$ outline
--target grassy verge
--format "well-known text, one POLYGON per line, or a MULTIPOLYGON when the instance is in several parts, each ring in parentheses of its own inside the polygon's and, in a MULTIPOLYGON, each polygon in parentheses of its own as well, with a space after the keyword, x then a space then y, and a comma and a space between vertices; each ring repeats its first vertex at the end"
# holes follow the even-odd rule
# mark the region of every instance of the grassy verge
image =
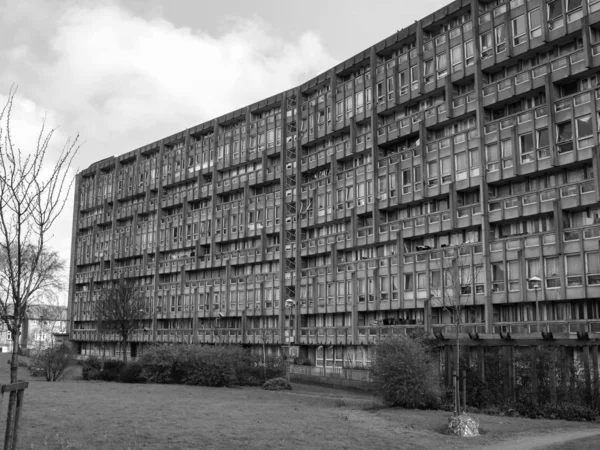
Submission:
MULTIPOLYGON (((294 391, 274 392, 253 388, 236 389, 150 384, 128 385, 116 383, 78 381, 73 373, 70 380, 52 383, 33 378, 25 394, 19 445, 22 449, 196 449, 200 448, 213 449, 322 449, 376 448, 381 449, 477 449, 489 447, 511 448, 511 439, 533 438, 566 431, 590 430, 595 424, 478 415, 484 435, 466 440, 442 434, 450 413, 442 411, 420 411, 385 408, 371 396, 322 387, 294 385, 294 391)), ((4 381, 8 365, 0 361, 0 379, 4 381)), ((28 379, 25 369, 20 368, 21 379, 28 379)))

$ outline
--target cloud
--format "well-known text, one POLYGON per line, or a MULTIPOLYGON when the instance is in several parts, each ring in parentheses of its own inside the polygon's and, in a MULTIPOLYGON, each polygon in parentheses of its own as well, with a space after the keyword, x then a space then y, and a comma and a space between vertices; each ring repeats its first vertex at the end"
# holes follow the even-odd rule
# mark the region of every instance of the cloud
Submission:
POLYGON ((141 18, 114 4, 103 4, 93 7, 75 6, 62 14, 50 43, 53 60, 43 66, 45 99, 78 129, 85 133, 86 140, 102 143, 101 157, 121 153, 295 86, 333 65, 334 61, 325 51, 317 36, 309 32, 302 34, 293 42, 282 40, 270 32, 268 25, 257 19, 229 19, 230 28, 218 36, 187 28, 179 28, 161 18, 147 19, 141 18))
MULTIPOLYGON (((38 132, 42 116, 47 112, 49 126, 60 126, 55 142, 61 145, 68 135, 81 134, 85 146, 75 163, 80 169, 105 157, 123 153, 298 85, 333 66, 336 62, 327 52, 317 34, 309 31, 287 40, 277 36, 269 25, 257 18, 216 18, 224 23, 217 33, 177 26, 155 14, 151 17, 141 17, 113 2, 32 2, 19 2, 18 8, 0 5, 4 29, 1 33, 0 56, 3 60, 0 92, 7 92, 11 82, 19 83, 20 121, 18 127, 26 137, 38 132)), ((54 232, 53 245, 57 246, 68 261, 73 202, 71 198, 54 232)))

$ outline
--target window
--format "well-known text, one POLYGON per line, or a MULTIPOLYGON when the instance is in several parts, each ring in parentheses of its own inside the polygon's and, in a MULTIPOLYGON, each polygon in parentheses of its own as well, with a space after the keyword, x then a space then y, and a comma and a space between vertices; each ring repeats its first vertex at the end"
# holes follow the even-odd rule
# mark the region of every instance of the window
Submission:
POLYGON ((526 34, 525 15, 523 14, 518 16, 512 20, 512 26, 513 46, 517 46, 524 43, 526 40, 525 36, 526 34))
POLYGON ((394 91, 395 93, 394 84, 394 78, 392 77, 388 77, 387 80, 387 96, 389 101, 393 100, 394 98, 394 91))
POLYGON ((428 186, 433 187, 431 186, 436 186, 438 183, 438 162, 436 161, 429 161, 427 165, 428 179, 428 186))
POLYGON ((564 153, 569 152, 573 150, 573 141, 572 143, 573 136, 572 129, 572 125, 571 121, 567 121, 556 125, 557 133, 557 141, 558 153, 564 153))
POLYGON ((353 106, 353 96, 349 96, 345 98, 346 105, 345 103, 346 111, 346 117, 349 118, 353 116, 354 115, 353 106))
POLYGON ((461 70, 462 68, 462 57, 463 59, 462 50, 462 45, 458 45, 452 48, 451 49, 451 56, 452 72, 456 72, 461 70))
POLYGON ((464 43, 464 46, 465 66, 469 66, 473 64, 474 64, 475 60, 474 59, 474 47, 473 40, 469 40, 464 43))
POLYGON ((480 153, 479 149, 473 149, 469 151, 469 153, 470 173, 472 177, 479 176, 480 174, 480 153))
POLYGON ((582 0, 567 0, 567 21, 570 23, 577 20, 581 19, 583 16, 582 4, 582 0))
POLYGON ((425 84, 432 82, 434 79, 434 67, 433 58, 432 58, 423 62, 423 75, 425 84))
POLYGON ((519 136, 520 151, 521 155, 521 162, 526 163, 533 162, 535 158, 534 157, 534 150, 533 133, 527 133, 519 136))
MULTIPOLYGON (((526 262, 526 277, 529 281, 532 277, 536 277, 540 278, 541 276, 540 263, 539 259, 527 259, 526 262)), ((533 282, 528 282, 528 290, 536 289, 534 285, 533 287, 533 282)))
POLYGON ((487 172, 493 172, 499 170, 499 150, 497 144, 490 144, 486 146, 486 150, 487 172))
POLYGON ((364 111, 364 91, 360 91, 355 94, 356 104, 356 113, 361 115, 364 111))
POLYGON ((451 172, 452 170, 450 157, 440 158, 441 170, 442 180, 442 184, 449 183, 452 181, 451 172))
POLYGON ((500 53, 505 51, 506 49, 506 32, 505 27, 504 25, 500 25, 496 27, 495 26, 494 30, 496 46, 496 53, 500 53))
POLYGON ((384 103, 385 98, 384 97, 384 87, 383 82, 379 82, 376 86, 377 103, 380 104, 384 103))
POLYGON ((586 260, 586 267, 587 285, 600 285, 600 252, 588 252, 585 254, 586 260))
POLYGON ((492 32, 488 31, 480 35, 481 57, 483 59, 492 56, 493 51, 492 32))
POLYGON ((402 171, 402 192, 403 194, 407 194, 411 192, 412 191, 411 187, 412 185, 411 170, 407 169, 402 171))
POLYGON ((414 188, 415 192, 420 191, 421 189, 421 180, 422 182, 421 173, 421 169, 420 165, 417 165, 413 167, 413 172, 414 188))
POLYGON ((583 268, 582 259, 580 254, 576 254, 572 255, 565 255, 565 268, 567 275, 567 287, 571 287, 582 286, 583 282, 583 268))
POLYGON ((553 30, 563 26, 564 24, 563 11, 562 0, 554 0, 547 3, 548 26, 550 30, 553 30))
POLYGON ((410 68, 411 85, 411 89, 416 91, 419 87, 419 78, 418 67, 419 66, 415 65, 410 68))
POLYGON ((492 292, 505 292, 504 279, 504 268, 502 263, 491 263, 492 281, 492 292))
POLYGON ((405 273, 404 276, 404 290, 407 291, 412 291, 413 289, 413 274, 411 273, 405 273))
POLYGON ((467 172, 468 168, 467 159, 467 152, 463 151, 455 155, 455 161, 456 179, 457 181, 466 179, 468 176, 467 172))
POLYGON ((547 128, 543 128, 536 131, 537 142, 538 154, 538 159, 546 158, 550 156, 549 145, 549 132, 547 128))
POLYGON ((501 140, 502 163, 502 167, 506 169, 507 168, 513 167, 513 145, 511 139, 507 139, 502 141, 501 140))
POLYGON ((404 70, 398 73, 398 81, 399 85, 400 95, 405 95, 408 91, 408 86, 409 82, 408 71, 404 70))
POLYGON ((418 272, 417 275, 417 289, 420 290, 426 290, 427 288, 427 277, 425 272, 418 272))
POLYGON ((509 292, 516 292, 520 291, 520 266, 519 261, 507 261, 508 279, 508 284, 509 292))
POLYGON ((436 58, 437 77, 438 79, 443 77, 447 75, 447 54, 448 53, 444 52, 437 55, 436 58))
POLYGON ((546 288, 557 288, 561 286, 560 276, 559 257, 544 257, 545 272, 545 276, 546 288))
POLYGON ((593 145, 593 129, 591 119, 591 115, 587 115, 576 118, 577 138, 577 148, 580 149, 589 147, 593 145))
POLYGON ((542 36, 541 19, 540 8, 536 8, 528 12, 529 22, 529 28, 530 38, 536 38, 542 36))

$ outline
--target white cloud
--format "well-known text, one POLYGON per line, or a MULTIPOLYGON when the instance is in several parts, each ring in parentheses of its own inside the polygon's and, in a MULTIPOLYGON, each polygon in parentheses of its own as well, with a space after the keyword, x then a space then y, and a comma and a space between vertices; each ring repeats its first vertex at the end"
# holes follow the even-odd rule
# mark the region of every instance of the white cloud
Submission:
POLYGON ((165 20, 140 18, 115 5, 104 4, 93 8, 78 6, 66 11, 60 19, 51 46, 55 59, 44 67, 45 90, 48 101, 90 139, 103 145, 99 150, 105 156, 123 152, 181 130, 297 85, 334 64, 314 34, 306 32, 293 42, 286 42, 270 33, 267 25, 257 20, 236 20, 228 31, 217 37, 202 31, 176 27, 165 20))
MULTIPOLYGON (((0 91, 7 92, 11 82, 20 83, 18 124, 19 134, 26 140, 38 132, 42 116, 47 110, 49 125, 61 127, 54 141, 58 146, 70 135, 80 133, 85 144, 75 164, 82 169, 95 161, 133 149, 298 85, 336 64, 315 33, 307 32, 292 40, 285 40, 275 35, 268 24, 257 19, 219 18, 227 28, 219 34, 210 34, 203 30, 178 27, 162 18, 141 18, 115 3, 50 2, 19 2, 19 9, 10 11, 15 19, 0 19, 6 25, 4 35, 14 37, 14 42, 4 39, 0 46, 4 66, 0 78, 2 85, 0 91)), ((69 261, 73 201, 71 197, 54 231, 52 246, 60 250, 63 257, 69 261)))

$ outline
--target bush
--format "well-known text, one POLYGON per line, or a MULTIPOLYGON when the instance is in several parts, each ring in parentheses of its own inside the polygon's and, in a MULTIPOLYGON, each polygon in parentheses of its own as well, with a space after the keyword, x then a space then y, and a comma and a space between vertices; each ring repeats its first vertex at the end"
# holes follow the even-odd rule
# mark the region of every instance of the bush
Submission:
POLYGON ((142 365, 137 362, 129 362, 126 366, 121 369, 119 381, 123 383, 141 383, 145 380, 141 377, 142 371, 142 365))
POLYGON ((104 363, 104 368, 100 372, 100 379, 104 381, 119 381, 122 369, 125 367, 125 363, 120 360, 106 360, 104 363))
POLYGON ((32 376, 45 376, 47 381, 56 381, 62 378, 70 364, 73 357, 73 352, 71 347, 67 344, 60 345, 46 348, 34 351, 31 358, 29 369, 32 376))
POLYGON ((261 385, 265 379, 273 378, 285 374, 285 365, 280 358, 266 358, 266 365, 260 356, 251 354, 242 348, 237 346, 167 345, 158 345, 145 352, 139 362, 142 368, 141 377, 149 382, 160 383, 177 383, 193 385, 214 386, 261 385))
POLYGON ((440 381, 430 351, 430 346, 419 337, 412 338, 405 335, 393 335, 382 340, 375 346, 375 357, 371 372, 375 393, 380 396, 385 404, 389 406, 400 406, 408 408, 436 408, 440 406, 441 398, 440 381))
POLYGON ((89 380, 90 381, 95 380, 99 380, 100 378, 100 370, 95 368, 92 368, 88 370, 85 380, 89 380))
POLYGON ((82 369, 82 376, 84 380, 91 380, 98 379, 98 375, 101 369, 102 361, 98 357, 94 356, 90 356, 83 362, 82 369), (90 373, 93 369, 95 371, 94 375, 97 376, 94 378, 90 377, 90 373))
POLYGON ((566 403, 537 405, 522 403, 517 404, 514 411, 520 416, 535 419, 539 418, 563 420, 576 421, 595 421, 598 417, 598 412, 591 408, 583 405, 573 403, 565 402, 566 403))
POLYGON ((268 380, 263 384, 262 389, 269 390, 291 390, 292 388, 290 384, 286 378, 280 377, 276 377, 278 378, 273 378, 268 380))

